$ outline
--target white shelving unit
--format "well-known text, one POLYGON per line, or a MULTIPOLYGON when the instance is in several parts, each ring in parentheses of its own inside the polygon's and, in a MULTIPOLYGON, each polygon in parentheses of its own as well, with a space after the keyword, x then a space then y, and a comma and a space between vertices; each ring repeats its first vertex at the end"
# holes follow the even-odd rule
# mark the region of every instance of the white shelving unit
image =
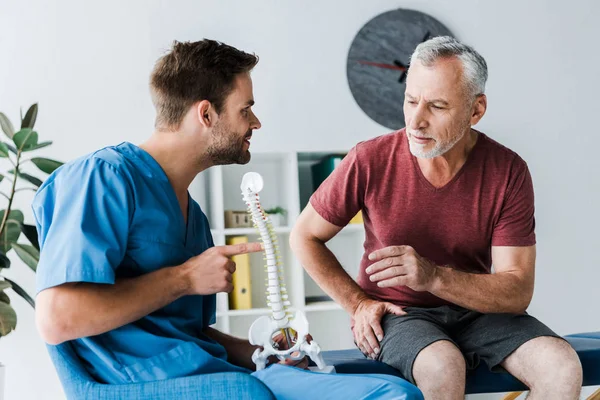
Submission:
MULTIPOLYGON (((224 228, 224 210, 246 210, 240 191, 241 178, 246 172, 255 171, 262 175, 265 185, 260 194, 263 209, 279 206, 287 210, 284 226, 275 227, 285 272, 285 279, 292 310, 303 310, 309 322, 311 334, 324 350, 334 350, 354 347, 350 324, 350 317, 332 300, 310 301, 314 299, 321 299, 326 295, 308 275, 289 247, 289 234, 293 225, 313 191, 311 170, 310 166, 329 153, 307 153, 284 152, 280 153, 253 153, 251 162, 246 165, 233 165, 213 167, 197 176, 190 189, 190 194, 199 203, 209 220, 215 245, 225 244, 228 236, 247 235, 250 241, 258 241, 259 237, 254 228, 224 228)), ((215 327, 224 332, 240 337, 247 338, 249 326, 260 316, 270 314, 266 303, 264 262, 260 253, 250 255, 252 300, 252 310, 230 310, 227 293, 217 294, 217 319, 215 327)), ((349 274, 355 278, 363 252, 364 232, 362 224, 350 224, 327 244, 349 274)))

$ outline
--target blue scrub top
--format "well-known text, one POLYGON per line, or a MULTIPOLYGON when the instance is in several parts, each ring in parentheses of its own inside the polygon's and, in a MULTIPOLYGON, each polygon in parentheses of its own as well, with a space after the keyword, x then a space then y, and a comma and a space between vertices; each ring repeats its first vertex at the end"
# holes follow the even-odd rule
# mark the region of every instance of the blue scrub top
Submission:
MULTIPOLYGON (((169 266, 179 265, 214 245, 206 217, 197 203, 190 198, 186 225, 173 188, 161 167, 147 152, 129 142, 107 147, 66 164, 53 173, 38 190, 32 205, 38 231, 41 253, 37 274, 37 292, 68 282, 89 282, 99 284, 114 284, 117 278, 138 276, 169 266)), ((220 372, 250 372, 228 363, 225 348, 201 332, 215 321, 216 295, 183 297, 139 320, 98 336, 77 339, 71 343, 93 377, 102 382, 114 384, 157 380, 198 374, 220 372)))

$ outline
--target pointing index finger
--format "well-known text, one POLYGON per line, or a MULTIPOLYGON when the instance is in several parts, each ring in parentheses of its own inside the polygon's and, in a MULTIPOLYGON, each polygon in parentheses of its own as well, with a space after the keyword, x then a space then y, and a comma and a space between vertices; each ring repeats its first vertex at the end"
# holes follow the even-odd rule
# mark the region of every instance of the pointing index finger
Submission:
POLYGON ((228 257, 243 254, 258 252, 262 251, 263 249, 262 243, 256 242, 249 243, 243 243, 228 245, 219 246, 222 254, 228 257))

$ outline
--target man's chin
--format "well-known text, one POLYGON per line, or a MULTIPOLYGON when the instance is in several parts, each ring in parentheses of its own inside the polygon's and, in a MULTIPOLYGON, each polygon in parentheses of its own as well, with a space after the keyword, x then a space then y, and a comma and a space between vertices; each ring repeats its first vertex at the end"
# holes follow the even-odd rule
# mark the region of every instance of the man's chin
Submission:
POLYGON ((420 159, 430 159, 435 157, 436 150, 435 148, 427 149, 426 151, 425 147, 411 142, 410 144, 409 142, 409 148, 412 155, 420 159))
POLYGON ((240 156, 235 163, 237 164, 244 165, 249 163, 251 159, 251 154, 249 150, 245 150, 240 156))
POLYGON ((241 162, 239 162, 239 164, 244 165, 249 163, 251 159, 251 154, 248 150, 247 153, 241 160, 241 162))

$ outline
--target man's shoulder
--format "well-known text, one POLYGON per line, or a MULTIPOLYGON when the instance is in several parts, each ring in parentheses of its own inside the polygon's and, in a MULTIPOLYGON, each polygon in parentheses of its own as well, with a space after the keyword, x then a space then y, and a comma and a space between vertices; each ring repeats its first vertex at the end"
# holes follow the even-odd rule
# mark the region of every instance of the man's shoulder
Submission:
POLYGON ((358 143, 357 147, 360 146, 362 150, 372 150, 387 149, 391 146, 401 144, 403 139, 405 138, 405 129, 401 129, 399 130, 380 135, 373 138, 362 141, 358 143))
POLYGON ((52 173, 44 182, 38 190, 38 194, 42 194, 48 186, 57 186, 78 187, 78 183, 82 183, 95 177, 101 177, 106 180, 111 176, 117 176, 125 179, 129 175, 127 171, 130 170, 127 160, 123 153, 119 151, 118 146, 107 146, 84 155, 67 162, 52 173))
POLYGON ((123 150, 124 144, 119 144, 121 145, 106 146, 79 158, 73 162, 83 163, 87 162, 111 167, 118 172, 122 172, 128 168, 129 162, 127 155, 123 150))
POLYGON ((480 137, 478 138, 481 142, 481 147, 485 152, 484 160, 489 164, 493 164, 507 168, 511 168, 515 166, 522 167, 526 167, 526 162, 517 152, 502 144, 496 140, 481 132, 477 131, 480 137))
POLYGON ((102 172, 107 169, 111 170, 117 174, 121 175, 130 169, 128 158, 120 148, 124 145, 119 145, 107 146, 86 154, 66 163, 63 167, 64 173, 79 174, 102 172))
POLYGON ((392 155, 399 156, 405 152, 399 151, 406 143, 405 129, 401 129, 366 140, 359 142, 354 148, 357 158, 362 162, 376 161, 379 162, 383 159, 385 159, 392 155))

